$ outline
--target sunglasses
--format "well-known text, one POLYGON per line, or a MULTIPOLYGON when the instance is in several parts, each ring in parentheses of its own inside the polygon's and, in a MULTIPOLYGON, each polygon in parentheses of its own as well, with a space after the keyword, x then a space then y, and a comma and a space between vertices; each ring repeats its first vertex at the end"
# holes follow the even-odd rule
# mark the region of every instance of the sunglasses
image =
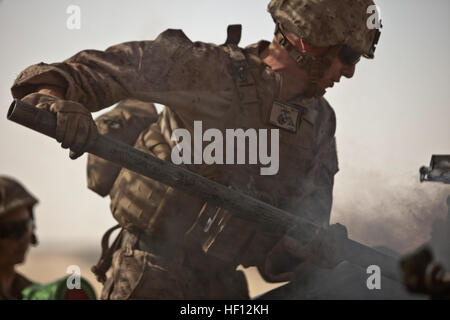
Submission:
MULTIPOLYGON (((353 66, 359 61, 361 57, 361 53, 357 51, 346 45, 343 45, 338 55, 338 56, 342 63, 343 63, 349 66, 353 66)), ((374 59, 374 54, 380 38, 381 37, 381 33, 380 29, 377 29, 375 33, 374 39, 371 47, 368 54, 364 54, 364 56, 370 59, 374 59)), ((382 28, 382 25, 379 27, 382 28)))
POLYGON ((357 51, 346 45, 343 45, 341 49, 338 54, 338 57, 342 63, 349 66, 353 66, 357 63, 358 63, 361 57, 361 53, 357 51))
POLYGON ((24 234, 31 230, 34 224, 33 220, 31 217, 25 220, 0 223, 0 239, 10 239, 17 240, 21 238, 24 234))

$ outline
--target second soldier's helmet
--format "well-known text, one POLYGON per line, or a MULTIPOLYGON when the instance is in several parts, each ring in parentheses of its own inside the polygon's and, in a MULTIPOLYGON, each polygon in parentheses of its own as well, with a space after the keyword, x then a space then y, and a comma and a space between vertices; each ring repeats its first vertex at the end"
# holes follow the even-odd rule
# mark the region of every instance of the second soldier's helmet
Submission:
POLYGON ((376 17, 378 17, 378 11, 375 11, 375 3, 371 0, 272 0, 268 6, 268 10, 276 23, 280 25, 284 30, 292 32, 310 44, 315 46, 322 47, 341 45, 346 45, 368 58, 373 58, 375 49, 379 36, 379 28, 382 24, 378 20, 371 24, 372 10, 377 13, 376 17))
POLYGON ((9 177, 4 176, 0 176, 0 216, 1 216, 9 212, 13 211, 22 207, 32 208, 38 201, 31 193, 26 190, 24 186, 15 180, 9 177))

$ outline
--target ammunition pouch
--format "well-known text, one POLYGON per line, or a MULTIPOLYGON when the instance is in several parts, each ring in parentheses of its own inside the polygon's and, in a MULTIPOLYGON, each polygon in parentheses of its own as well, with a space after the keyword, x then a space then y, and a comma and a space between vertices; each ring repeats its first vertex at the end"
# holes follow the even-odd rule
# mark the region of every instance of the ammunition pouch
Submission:
MULTIPOLYGON (((99 133, 110 137, 130 145, 134 144, 139 134, 152 123, 155 122, 158 116, 155 108, 152 103, 148 103, 133 99, 127 99, 119 103, 118 106, 111 111, 97 118, 96 123, 99 133)), ((89 153, 88 157, 87 174, 87 180, 88 188, 103 197, 109 193, 120 171, 121 167, 113 163, 93 155, 89 153)))

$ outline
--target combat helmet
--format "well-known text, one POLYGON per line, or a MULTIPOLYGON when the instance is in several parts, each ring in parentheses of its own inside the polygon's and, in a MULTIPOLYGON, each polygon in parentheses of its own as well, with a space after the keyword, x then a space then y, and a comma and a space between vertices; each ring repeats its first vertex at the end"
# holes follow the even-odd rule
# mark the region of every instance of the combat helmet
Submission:
POLYGON ((21 207, 26 207, 31 208, 38 203, 38 200, 23 187, 20 183, 13 179, 9 177, 4 176, 0 176, 0 216, 17 209, 21 207))
POLYGON ((268 6, 268 10, 276 24, 275 38, 287 51, 293 59, 297 61, 300 67, 308 72, 310 79, 306 96, 314 96, 323 95, 325 92, 317 92, 317 83, 324 73, 330 66, 335 57, 338 56, 346 64, 354 66, 361 56, 372 59, 380 36, 381 21, 378 20, 378 12, 373 0, 272 0, 268 6), (309 44, 319 47, 331 47, 323 56, 315 57, 305 55, 295 49, 286 37, 285 32, 292 32, 309 44), (377 19, 373 21, 374 12, 377 19))

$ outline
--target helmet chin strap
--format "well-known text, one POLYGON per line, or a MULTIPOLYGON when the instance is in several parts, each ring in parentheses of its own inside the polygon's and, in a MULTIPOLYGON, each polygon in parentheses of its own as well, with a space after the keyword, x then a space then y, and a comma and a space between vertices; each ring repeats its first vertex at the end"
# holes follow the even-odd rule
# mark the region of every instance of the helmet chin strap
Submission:
POLYGON ((283 32, 281 25, 277 22, 275 33, 275 38, 277 41, 297 63, 299 67, 307 72, 308 76, 308 80, 306 89, 303 95, 307 98, 324 96, 326 90, 318 88, 318 82, 323 76, 326 70, 331 66, 333 61, 338 54, 342 46, 333 46, 324 54, 320 56, 309 56, 297 51, 287 38, 283 32))

